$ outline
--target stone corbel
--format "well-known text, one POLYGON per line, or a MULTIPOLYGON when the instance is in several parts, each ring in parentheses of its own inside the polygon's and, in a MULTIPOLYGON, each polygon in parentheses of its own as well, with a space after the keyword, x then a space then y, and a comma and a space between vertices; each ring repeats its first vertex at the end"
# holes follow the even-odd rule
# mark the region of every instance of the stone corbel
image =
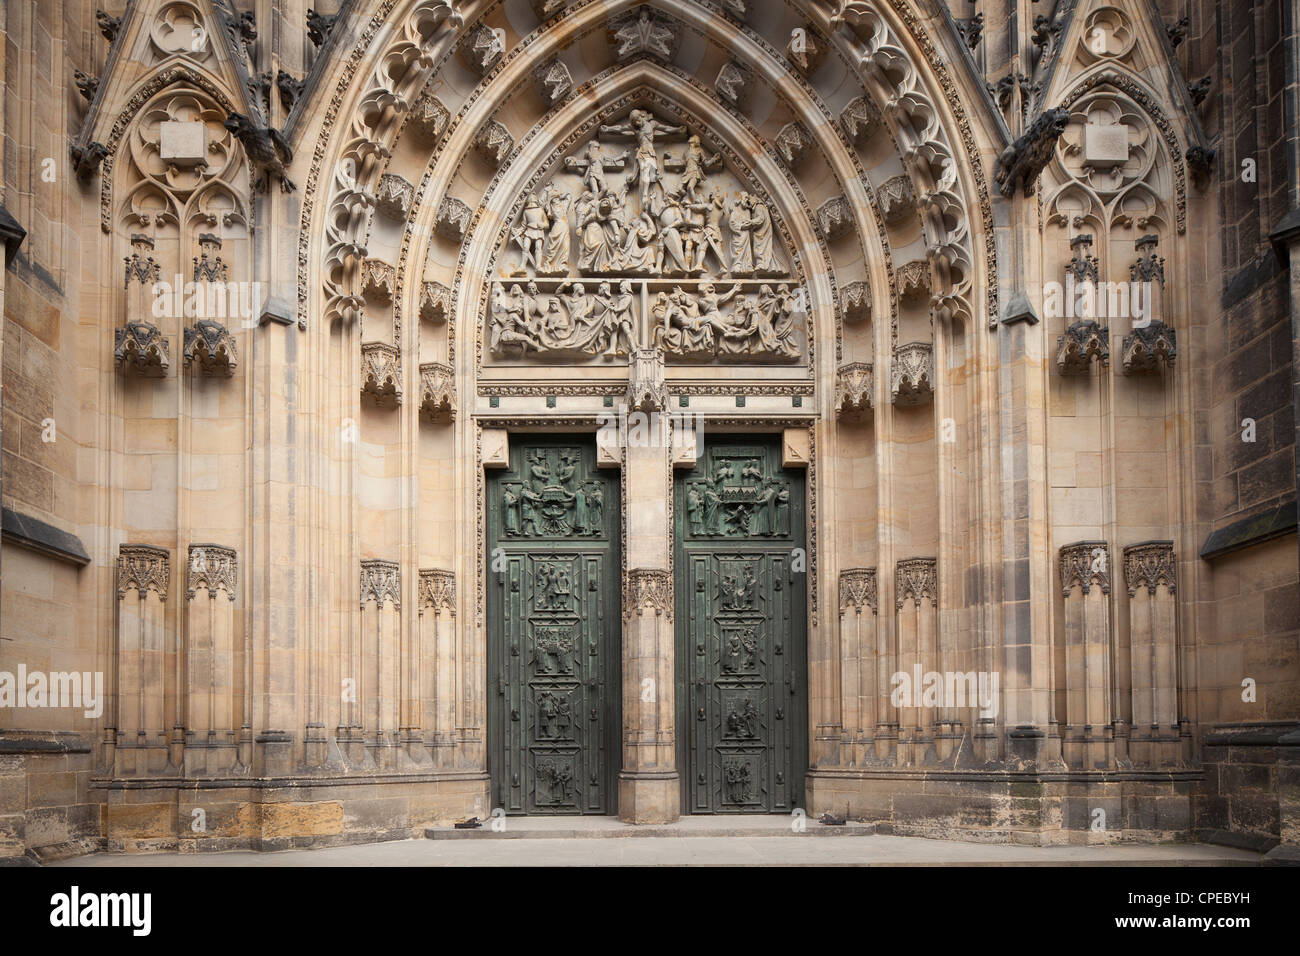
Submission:
POLYGON ((199 319, 194 326, 184 329, 183 359, 186 367, 190 369, 197 358, 199 372, 206 376, 233 377, 238 363, 237 349, 233 334, 221 323, 211 319, 199 319))
POLYGON ((402 177, 391 173, 386 173, 380 179, 375 199, 376 209, 389 218, 401 222, 407 218, 414 195, 414 186, 402 177))
POLYGON ((833 241, 848 235, 853 230, 853 219, 851 207, 847 199, 841 195, 827 200, 818 208, 816 214, 819 227, 828 240, 833 241))
POLYGON ((893 405, 910 406, 923 404, 933 398, 933 365, 932 344, 915 342, 894 347, 890 371, 890 385, 893 405))
POLYGON ((401 404, 403 393, 400 354, 397 346, 385 343, 362 343, 362 395, 371 397, 379 407, 395 407, 401 404))
POLYGON ((873 366, 868 363, 851 363, 841 366, 837 371, 836 377, 834 410, 837 418, 844 421, 855 422, 864 419, 871 411, 874 383, 873 366))
POLYGON ((564 99, 572 89, 573 83, 571 74, 564 62, 557 59, 551 59, 538 66, 533 72, 533 84, 544 105, 549 108, 564 99))
POLYGON ((443 199, 438 208, 436 219, 436 231, 442 237, 455 242, 463 241, 472 220, 472 211, 462 200, 448 196, 443 199))
POLYGON ((420 364, 421 412, 431 422, 454 422, 456 411, 456 395, 454 370, 450 364, 438 362, 430 362, 420 364))
POLYGON ((742 107, 748 98, 753 82, 753 75, 749 68, 738 61, 730 60, 722 66, 715 80, 715 89, 722 98, 737 107, 742 107))
POLYGON ((1103 365, 1109 363, 1109 329, 1092 320, 1081 320, 1072 323, 1058 339, 1056 363, 1061 376, 1076 376, 1088 374, 1093 358, 1103 365))
POLYGON ((445 323, 448 319, 450 311, 450 289, 446 286, 439 282, 430 280, 422 282, 419 304, 419 314, 421 319, 438 324, 445 323))

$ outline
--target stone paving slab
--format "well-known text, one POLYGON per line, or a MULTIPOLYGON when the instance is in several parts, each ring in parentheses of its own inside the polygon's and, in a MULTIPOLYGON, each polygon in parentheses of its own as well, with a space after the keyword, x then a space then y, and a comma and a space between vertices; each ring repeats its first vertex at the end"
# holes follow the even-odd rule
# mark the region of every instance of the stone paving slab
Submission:
POLYGON ((1247 850, 1199 844, 1032 847, 1003 844, 994 845, 879 835, 864 839, 811 839, 806 835, 767 836, 663 836, 651 839, 572 839, 540 837, 521 840, 411 840, 343 847, 263 853, 248 851, 125 855, 95 854, 50 865, 63 867, 426 866, 872 866, 883 867, 953 865, 1002 866, 1257 866, 1262 855, 1247 850))

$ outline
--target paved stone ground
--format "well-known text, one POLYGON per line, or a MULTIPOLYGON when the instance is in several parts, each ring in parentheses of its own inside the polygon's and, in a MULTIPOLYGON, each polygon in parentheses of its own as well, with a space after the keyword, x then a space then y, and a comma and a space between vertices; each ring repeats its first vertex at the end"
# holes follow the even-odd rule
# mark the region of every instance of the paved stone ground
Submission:
POLYGON ((788 818, 750 818, 719 823, 716 819, 694 817, 666 827, 630 827, 610 818, 508 820, 506 832, 430 830, 428 839, 269 853, 245 851, 193 854, 90 855, 52 865, 68 867, 239 866, 511 866, 623 865, 642 866, 715 865, 926 866, 939 865, 1213 866, 1258 864, 1262 855, 1244 850, 1210 845, 1130 845, 1038 847, 947 841, 873 834, 865 827, 828 828, 809 820, 805 834, 792 834, 788 818))

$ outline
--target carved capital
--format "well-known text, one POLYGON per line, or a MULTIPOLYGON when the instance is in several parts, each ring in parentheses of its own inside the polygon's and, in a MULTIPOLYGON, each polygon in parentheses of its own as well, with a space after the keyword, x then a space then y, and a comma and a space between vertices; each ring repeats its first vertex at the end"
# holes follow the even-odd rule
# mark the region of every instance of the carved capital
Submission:
POLYGON ((141 545, 120 545, 117 563, 117 592, 119 600, 123 598, 128 590, 135 589, 142 601, 150 590, 154 590, 165 603, 168 594, 170 571, 170 552, 166 549, 141 545))
POLYGON ((877 568, 852 568, 841 571, 839 582, 839 606, 841 613, 851 609, 860 613, 864 607, 869 607, 873 614, 877 613, 877 568))
POLYGON ((120 368, 146 377, 164 377, 167 373, 170 361, 168 340, 157 327, 146 321, 128 321, 124 328, 115 330, 115 364, 120 368))
POLYGON ((187 569, 187 598, 193 600, 200 585, 207 589, 211 598, 215 598, 217 590, 224 590, 229 600, 234 601, 237 582, 237 555, 234 549, 210 544, 190 545, 187 569))
POLYGON ((456 410, 456 395, 454 370, 450 364, 438 362, 430 362, 420 364, 420 410, 425 417, 434 422, 454 421, 456 410))
POLYGON ((918 605, 927 597, 933 605, 937 605, 937 558, 912 558, 898 561, 896 565, 895 590, 896 609, 901 609, 908 598, 918 605))
POLYGON ((645 569, 629 569, 625 577, 623 592, 623 613, 625 621, 633 616, 641 616, 646 610, 653 610, 656 615, 661 615, 671 622, 673 615, 673 595, 671 573, 665 570, 645 569))
POLYGON ((397 346, 384 343, 363 343, 362 348, 362 396, 370 395, 380 407, 400 405, 403 393, 400 354, 397 346))
POLYGON ((420 569, 419 574, 418 599, 420 608, 430 608, 436 611, 447 611, 454 615, 456 614, 456 588, 455 575, 453 571, 442 569, 420 569))
POLYGON ((360 605, 363 609, 368 600, 373 600, 380 608, 386 603, 391 603, 396 609, 401 607, 400 580, 399 563, 380 560, 362 560, 360 571, 360 605))
POLYGON ((837 418, 853 421, 861 419, 871 408, 874 383, 873 366, 868 363, 850 363, 842 366, 837 370, 834 407, 837 418))
POLYGON ((1103 364, 1109 362, 1109 329, 1091 320, 1081 320, 1071 324, 1058 339, 1057 363, 1061 376, 1086 375, 1094 358, 1103 364))
POLYGON ((1110 593, 1110 572, 1108 544, 1103 541, 1084 541, 1061 547, 1059 557, 1062 593, 1067 599, 1076 585, 1087 595, 1094 583, 1099 585, 1105 595, 1110 593))
POLYGON ((1150 594, 1154 594, 1159 583, 1165 584, 1170 594, 1176 593, 1176 563, 1172 541, 1153 541, 1125 547, 1123 553, 1125 578, 1129 596, 1134 596, 1139 588, 1145 586, 1150 594))
POLYGON ((192 367, 197 358, 199 372, 206 376, 233 377, 238 363, 237 349, 233 335, 222 323, 209 319, 199 319, 193 327, 187 327, 184 331, 183 360, 186 367, 192 367))

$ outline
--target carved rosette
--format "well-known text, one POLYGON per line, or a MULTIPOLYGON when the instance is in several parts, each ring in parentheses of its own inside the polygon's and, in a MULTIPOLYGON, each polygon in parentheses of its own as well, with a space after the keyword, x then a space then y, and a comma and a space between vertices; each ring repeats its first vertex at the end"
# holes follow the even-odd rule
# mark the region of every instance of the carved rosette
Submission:
POLYGON ((906 175, 901 174, 885 180, 877 190, 877 197, 883 217, 888 225, 897 225, 916 212, 916 195, 910 178, 906 175))
POLYGON ((851 207, 847 199, 842 196, 836 196, 823 203, 817 210, 816 214, 819 227, 828 240, 836 240, 848 234, 853 229, 853 219, 851 207))
POLYGON ((848 363, 837 370, 834 408, 837 418, 849 421, 861 420, 871 408, 874 380, 872 364, 867 363, 848 363))
POLYGON ((380 608, 386 603, 391 603, 396 609, 401 607, 400 582, 400 572, 398 563, 384 560, 362 560, 360 571, 360 605, 363 609, 368 600, 373 600, 380 608))
POLYGON ((1089 593, 1093 584, 1099 585, 1105 594, 1109 594, 1111 585, 1108 544, 1103 541, 1084 541, 1061 547, 1059 556, 1062 593, 1067 599, 1077 584, 1085 595, 1089 593))
POLYGON ((551 59, 538 66, 533 72, 533 84, 546 107, 551 107, 564 98, 572 89, 573 83, 571 74, 567 66, 559 59, 551 59))
POLYGON ((186 367, 191 367, 197 358, 199 371, 206 376, 233 376, 237 366, 237 350, 233 334, 222 323, 209 319, 199 319, 193 327, 187 327, 184 331, 183 359, 186 367))
POLYGON ((609 36, 616 60, 623 61, 636 56, 648 55, 670 62, 675 56, 680 40, 681 26, 675 19, 649 6, 641 6, 623 15, 611 19, 609 23, 609 36))
POLYGON ((147 377, 166 377, 170 362, 168 340, 157 327, 146 321, 128 321, 124 328, 115 330, 115 363, 119 368, 147 377))
POLYGON ((1139 587, 1146 587, 1149 594, 1154 594, 1158 585, 1163 583, 1171 594, 1176 593, 1176 565, 1172 541, 1153 541, 1125 547, 1123 553, 1125 578, 1129 596, 1135 596, 1139 587))
POLYGON ((898 561, 896 568, 895 589, 896 609, 901 609, 909 597, 917 606, 927 597, 933 604, 937 604, 937 558, 911 558, 898 561))
POLYGON ((383 343, 363 343, 362 348, 362 396, 371 396, 380 407, 392 407, 401 404, 403 394, 400 355, 398 346, 383 343))
POLYGON ((494 168, 499 167, 514 148, 514 141, 508 129, 501 122, 491 121, 483 126, 476 135, 473 142, 474 148, 485 161, 494 168))
POLYGON ((428 608, 438 611, 448 611, 451 615, 456 615, 456 590, 455 575, 453 571, 442 569, 421 569, 419 573, 418 596, 420 609, 428 608))
POLYGON ((629 569, 624 579, 623 598, 623 615, 625 620, 629 620, 633 615, 642 616, 646 610, 653 610, 656 615, 662 616, 671 622, 673 615, 673 595, 671 573, 665 570, 645 569, 629 569))
POLYGON ((1136 327, 1122 339, 1121 360, 1124 375, 1140 374, 1158 371, 1162 366, 1173 367, 1176 356, 1176 338, 1174 329, 1159 321, 1154 321, 1144 327, 1136 327))
POLYGON ((627 404, 630 411, 654 412, 661 411, 668 405, 668 395, 664 373, 664 353, 660 348, 634 349, 629 364, 629 381, 627 395, 627 404))
POLYGON ((170 574, 170 552, 166 549, 141 545, 120 545, 117 563, 117 592, 119 600, 124 597, 128 590, 135 589, 142 601, 150 590, 154 590, 165 603, 168 594, 170 574))
POLYGON ((877 613, 877 568, 852 568, 841 571, 839 582, 839 606, 841 613, 851 609, 859 613, 867 606, 873 614, 877 613))
POLYGON ((414 104, 407 122, 420 136, 429 141, 437 140, 446 129, 450 122, 450 112, 437 96, 433 94, 432 89, 426 89, 414 104))
POLYGON ((866 320, 871 315, 871 299, 869 285, 863 281, 855 281, 844 286, 840 291, 840 300, 844 321, 851 323, 858 323, 866 320))
POLYGON ((438 281, 424 281, 421 286, 421 291, 419 303, 419 313, 420 319, 437 323, 445 323, 449 318, 451 293, 448 287, 438 281))
POLYGON ((715 81, 715 89, 722 98, 733 105, 738 107, 744 104, 749 94, 753 80, 752 73, 748 67, 737 61, 732 60, 724 64, 720 70, 715 81))
POLYGON ((1057 363, 1061 376, 1087 375, 1093 358, 1105 365, 1109 360, 1109 329, 1092 320, 1083 320, 1072 323, 1058 339, 1057 363))
POLYGON ((377 300, 387 303, 392 301, 395 292, 396 276, 394 266, 377 258, 368 258, 363 260, 361 276, 362 295, 374 296, 377 300))
POLYGON ((414 195, 414 185, 397 174, 385 173, 380 179, 375 201, 377 209, 386 216, 397 221, 404 221, 408 215, 414 195))
POLYGON ((436 229, 439 235, 452 241, 458 242, 463 240, 468 230, 472 217, 472 211, 462 200, 452 197, 445 197, 439 206, 436 218, 436 229))
POLYGON ((856 145, 862 145, 869 141, 881 125, 882 119, 874 102, 865 95, 851 101, 840 114, 839 122, 847 138, 856 145))
POLYGON ((791 170, 795 171, 801 166, 813 149, 814 145, 811 135, 803 125, 796 121, 788 124, 779 131, 773 144, 781 161, 791 170))
POLYGON ((428 419, 435 422, 447 422, 455 420, 456 396, 454 370, 450 364, 438 362, 430 362, 420 364, 420 411, 428 419))
POLYGON ((895 405, 906 406, 923 404, 933 397, 933 357, 931 344, 915 342, 894 347, 890 371, 890 382, 892 401, 895 405))
POLYGON ((187 597, 192 600, 200 586, 207 589, 210 598, 215 598, 218 590, 224 590, 228 598, 233 602, 237 583, 237 556, 234 549, 210 544, 190 545, 187 572, 187 597))

